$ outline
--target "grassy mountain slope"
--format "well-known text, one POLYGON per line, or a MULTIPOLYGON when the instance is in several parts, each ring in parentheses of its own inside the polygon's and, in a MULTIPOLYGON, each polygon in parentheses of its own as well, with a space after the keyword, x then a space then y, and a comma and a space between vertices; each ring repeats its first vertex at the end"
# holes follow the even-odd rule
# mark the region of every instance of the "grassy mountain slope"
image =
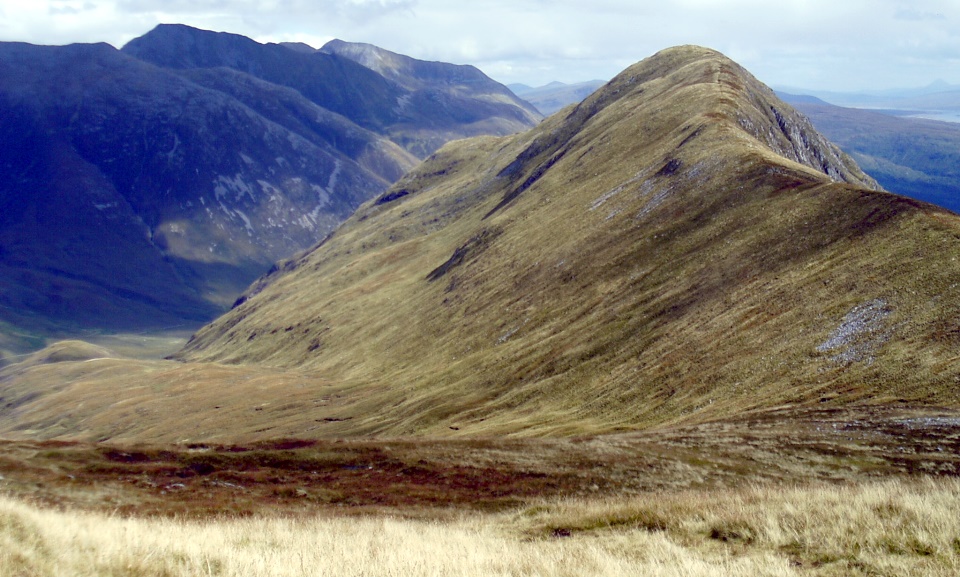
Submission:
POLYGON ((353 414, 356 429, 368 432, 437 432, 452 426, 475 432, 557 433, 608 430, 722 415, 788 402, 909 400, 955 403, 953 339, 958 294, 954 284, 957 220, 938 209, 873 189, 876 184, 747 73, 717 53, 690 47, 666 51, 631 68, 566 115, 555 116, 531 132, 511 139, 472 140, 449 145, 377 201, 364 207, 324 245, 288 267, 260 292, 199 333, 182 354, 183 359, 312 368, 332 379, 361 382, 375 399, 353 414))
POLYGON ((826 409, 857 404, 957 405, 960 294, 957 287, 960 225, 955 214, 883 191, 803 119, 735 63, 708 49, 684 47, 666 50, 630 68, 583 103, 519 136, 478 138, 449 144, 376 200, 365 205, 318 248, 285 264, 250 289, 240 305, 196 334, 175 363, 138 364, 115 360, 8 367, 2 375, 6 434, 95 438, 181 438, 370 435, 557 435, 603 433, 657 426, 700 423, 783 406, 826 409), (60 383, 38 393, 38 383, 60 383), (63 414, 83 398, 83 407, 63 414))

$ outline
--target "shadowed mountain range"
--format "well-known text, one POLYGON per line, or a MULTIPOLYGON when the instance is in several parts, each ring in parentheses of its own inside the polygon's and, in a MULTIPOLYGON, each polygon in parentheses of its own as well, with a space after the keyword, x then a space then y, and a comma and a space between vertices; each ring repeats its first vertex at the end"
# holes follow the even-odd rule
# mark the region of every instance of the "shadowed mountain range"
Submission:
POLYGON ((53 47, 0 43, 0 256, 0 321, 37 330, 142 329, 200 323, 223 311, 250 282, 279 260, 315 244, 366 200, 375 197, 445 140, 483 133, 507 134, 535 125, 540 115, 517 99, 487 97, 498 85, 475 70, 468 87, 459 81, 463 67, 434 63, 434 83, 419 78, 415 90, 402 83, 403 73, 386 76, 338 54, 298 51, 279 45, 263 45, 241 36, 209 32, 178 25, 162 25, 118 51, 106 44, 53 47), (441 118, 420 102, 441 102, 448 115, 441 118))
POLYGON ((314 103, 348 118, 360 126, 384 135, 421 159, 449 140, 483 134, 505 135, 524 130, 540 120, 541 116, 536 110, 474 67, 416 60, 370 45, 333 40, 319 50, 308 52, 307 47, 271 44, 263 45, 240 35, 200 31, 181 25, 163 25, 124 46, 122 52, 167 68, 187 70, 223 67, 239 71, 275 84, 292 88, 314 103))

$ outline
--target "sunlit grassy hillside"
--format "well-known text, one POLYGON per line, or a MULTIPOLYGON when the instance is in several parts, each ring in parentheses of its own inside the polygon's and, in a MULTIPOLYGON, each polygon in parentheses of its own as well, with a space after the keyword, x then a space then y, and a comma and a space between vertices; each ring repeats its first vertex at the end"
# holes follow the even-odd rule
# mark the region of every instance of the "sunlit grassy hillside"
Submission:
POLYGON ((959 220, 937 208, 875 190, 875 183, 749 74, 716 52, 689 47, 667 50, 627 70, 579 106, 556 115, 531 132, 511 138, 469 140, 450 145, 360 212, 321 246, 252 290, 246 302, 197 334, 182 359, 312 369, 335 381, 356 383, 348 413, 358 432, 487 434, 600 432, 724 416, 785 403, 908 402, 956 405, 959 220))

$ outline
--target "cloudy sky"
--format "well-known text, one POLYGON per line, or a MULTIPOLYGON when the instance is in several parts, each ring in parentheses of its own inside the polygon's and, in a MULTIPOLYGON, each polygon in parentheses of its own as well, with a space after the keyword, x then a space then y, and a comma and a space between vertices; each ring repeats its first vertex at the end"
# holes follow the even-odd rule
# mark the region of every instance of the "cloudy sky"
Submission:
POLYGON ((555 80, 570 82, 609 78, 631 64, 663 48, 680 44, 699 44, 723 51, 768 84, 826 90, 851 90, 925 86, 939 79, 960 85, 960 0, 511 0, 0 0, 0 40, 50 44, 105 41, 118 47, 161 23, 181 23, 205 29, 243 34, 262 42, 299 41, 318 47, 332 38, 370 43, 417 58, 475 65, 503 83, 520 82, 536 86, 555 80))

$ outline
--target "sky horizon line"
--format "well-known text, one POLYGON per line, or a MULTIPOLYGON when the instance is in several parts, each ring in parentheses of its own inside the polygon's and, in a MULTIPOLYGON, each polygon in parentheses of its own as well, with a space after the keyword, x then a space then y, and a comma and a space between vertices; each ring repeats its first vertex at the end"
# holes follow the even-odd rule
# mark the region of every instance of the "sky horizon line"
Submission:
MULTIPOLYGON (((350 40, 338 38, 332 38, 318 45, 302 41, 289 41, 268 39, 264 40, 225 30, 211 30, 177 22, 161 22, 142 34, 126 40, 119 45, 105 40, 86 42, 74 42, 66 44, 38 44, 44 46, 66 46, 72 44, 107 44, 118 50, 122 49, 127 43, 148 33, 160 25, 181 25, 211 32, 231 34, 248 38, 262 44, 279 44, 284 43, 305 45, 316 50, 320 49, 328 42, 334 40, 340 40, 345 42, 370 44, 386 50, 414 58, 415 56, 398 52, 387 47, 361 40, 350 40)), ((919 90, 926 89, 941 85, 948 90, 960 90, 960 84, 953 84, 941 78, 936 78, 926 84, 905 86, 892 86, 885 88, 866 89, 849 91, 824 89, 816 87, 804 86, 778 85, 770 84, 771 88, 782 91, 795 90, 822 93, 833 93, 847 95, 874 95, 884 92, 919 90)), ((534 89, 541 88, 553 83, 558 83, 570 85, 593 82, 608 82, 613 76, 606 78, 592 78, 569 81, 551 80, 543 84, 533 85, 520 81, 501 81, 481 69, 488 76, 505 85, 517 84, 527 86, 534 89)), ((0 42, 24 42, 22 41, 0 39, 0 42)), ((468 62, 450 64, 476 65, 468 62)), ((654 55, 652 53, 643 58, 654 55)), ((666 46, 661 49, 671 48, 666 46)))

